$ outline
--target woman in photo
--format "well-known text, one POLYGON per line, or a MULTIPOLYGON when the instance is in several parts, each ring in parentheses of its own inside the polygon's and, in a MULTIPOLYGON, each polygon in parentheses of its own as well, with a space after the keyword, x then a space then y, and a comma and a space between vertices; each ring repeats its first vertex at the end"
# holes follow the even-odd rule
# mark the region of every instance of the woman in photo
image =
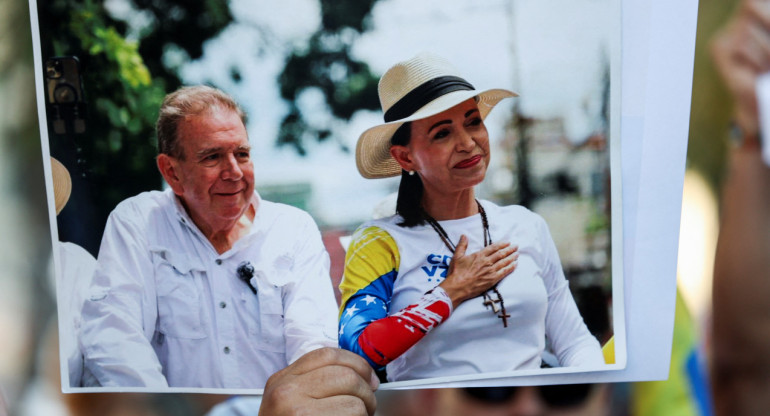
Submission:
POLYGON ((604 364, 599 343, 588 331, 570 293, 555 246, 544 219, 520 205, 502 207, 475 197, 474 187, 484 180, 491 155, 484 118, 500 100, 517 96, 504 88, 477 92, 445 59, 425 53, 391 67, 380 79, 379 92, 385 123, 366 130, 359 138, 355 155, 359 171, 365 178, 381 178, 401 175, 395 216, 367 222, 357 229, 347 252, 344 276, 340 286, 342 297, 339 330, 339 346, 362 355, 376 370, 386 369, 388 381, 541 368, 546 339, 560 366, 594 367, 604 364))

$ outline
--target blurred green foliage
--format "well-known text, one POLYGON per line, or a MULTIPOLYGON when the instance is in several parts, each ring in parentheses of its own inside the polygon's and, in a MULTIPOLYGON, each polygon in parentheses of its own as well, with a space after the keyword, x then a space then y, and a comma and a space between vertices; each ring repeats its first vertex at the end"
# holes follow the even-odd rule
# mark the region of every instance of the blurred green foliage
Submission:
POLYGON ((151 76, 141 57, 138 53, 138 46, 137 42, 128 41, 121 36, 113 26, 107 27, 95 12, 85 10, 73 12, 70 27, 74 35, 80 39, 82 46, 90 56, 104 54, 108 60, 117 66, 120 80, 131 88, 146 87, 151 84, 151 76))
POLYGON ((738 2, 737 0, 700 0, 699 4, 693 78, 692 101, 688 148, 688 166, 703 174, 712 187, 717 191, 725 173, 728 131, 732 113, 732 100, 714 66, 710 53, 710 40, 729 18, 738 2))
POLYGON ((54 0, 38 4, 42 54, 43 60, 55 56, 75 56, 79 59, 85 98, 87 103, 86 132, 82 134, 57 135, 49 128, 50 153, 65 164, 73 177, 73 192, 70 202, 60 216, 60 239, 77 242, 95 254, 108 213, 122 200, 144 191, 161 188, 162 180, 155 166, 156 142, 154 127, 159 107, 165 94, 181 85, 177 67, 165 67, 163 58, 166 51, 180 52, 188 60, 200 58, 204 41, 216 35, 232 21, 227 0, 188 2, 180 0, 146 1, 138 0, 130 2, 132 16, 143 16, 141 27, 132 26, 107 12, 103 3, 90 0, 54 0))
POLYGON ((36 112, 36 102, 34 92, 34 79, 31 75, 32 59, 32 44, 28 6, 27 1, 17 0, 0 2, 6 18, 0 26, 0 39, 2 43, 0 50, 0 84, 3 88, 3 96, 5 108, 2 115, 5 120, 0 121, 0 138, 11 156, 6 160, 12 164, 7 171, 17 172, 24 181, 13 182, 17 188, 12 190, 22 192, 25 198, 31 198, 33 203, 29 206, 42 212, 47 212, 45 204, 45 194, 40 191, 43 186, 43 177, 40 162, 40 143, 36 112))
MULTIPOLYGON (((301 156, 306 154, 306 140, 323 141, 333 136, 331 125, 318 126, 308 122, 297 105, 297 100, 304 91, 315 89, 321 92, 328 110, 336 119, 349 120, 357 110, 376 110, 380 108, 377 93, 378 76, 372 73, 367 64, 354 58, 350 52, 352 45, 360 34, 368 30, 368 21, 373 7, 377 0, 321 0, 322 25, 305 44, 293 48, 288 57, 284 68, 278 79, 281 96, 287 101, 289 111, 282 121, 278 139, 278 145, 291 145, 301 156)), ((349 150, 343 146, 342 150, 349 150)))
MULTIPOLYGON (((76 242, 95 254, 108 213, 123 199, 147 190, 160 188, 162 180, 155 167, 154 158, 156 154, 154 124, 163 95, 181 85, 178 73, 181 66, 202 56, 205 41, 215 37, 233 21, 228 2, 224 0, 189 2, 181 0, 128 0, 128 11, 115 12, 126 15, 114 16, 105 9, 104 3, 93 0, 53 0, 38 4, 43 60, 55 56, 73 55, 79 57, 88 113, 86 134, 55 135, 49 127, 51 153, 66 165, 75 179, 72 199, 59 218, 60 238, 76 242)), ((328 110, 335 119, 349 120, 357 109, 378 109, 377 79, 367 65, 351 56, 350 50, 355 39, 369 27, 369 17, 376 0, 321 0, 321 27, 303 44, 290 46, 284 69, 278 79, 281 94, 290 108, 282 122, 277 144, 291 146, 304 156, 306 140, 323 141, 333 136, 333 126, 309 124, 296 102, 300 94, 312 88, 322 92, 328 110)), ((241 68, 232 67, 231 78, 237 83, 241 78, 241 68)))

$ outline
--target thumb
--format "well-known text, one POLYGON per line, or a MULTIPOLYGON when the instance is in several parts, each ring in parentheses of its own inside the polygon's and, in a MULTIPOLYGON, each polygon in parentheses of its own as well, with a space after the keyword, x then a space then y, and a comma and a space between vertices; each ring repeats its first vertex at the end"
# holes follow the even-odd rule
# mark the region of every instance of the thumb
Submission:
POLYGON ((465 255, 468 245, 468 238, 463 234, 460 238, 455 250, 454 257, 461 257, 465 255))

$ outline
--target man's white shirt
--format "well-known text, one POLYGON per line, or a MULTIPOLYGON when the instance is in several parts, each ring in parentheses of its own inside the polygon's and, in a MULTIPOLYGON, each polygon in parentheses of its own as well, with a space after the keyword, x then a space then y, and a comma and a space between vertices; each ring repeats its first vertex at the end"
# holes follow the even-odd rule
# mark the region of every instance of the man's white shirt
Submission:
POLYGON ((255 193, 253 200, 256 213, 251 229, 225 253, 219 254, 192 221, 171 190, 142 193, 119 204, 107 222, 92 284, 84 305, 80 341, 87 369, 102 386, 241 388, 263 388, 268 377, 310 351, 325 346, 336 347, 336 305, 329 276, 329 259, 316 225, 308 214, 296 208, 263 200, 255 193), (238 268, 247 262, 255 269, 253 275, 239 278, 238 268), (257 290, 255 295, 246 280, 257 290))

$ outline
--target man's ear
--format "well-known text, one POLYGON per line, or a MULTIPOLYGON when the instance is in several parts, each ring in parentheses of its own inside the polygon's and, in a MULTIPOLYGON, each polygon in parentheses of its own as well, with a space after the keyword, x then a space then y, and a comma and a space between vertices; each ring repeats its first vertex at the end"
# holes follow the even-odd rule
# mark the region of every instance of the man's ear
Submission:
POLYGON ((392 145, 390 148, 390 153, 392 157, 396 160, 403 170, 408 171, 406 172, 415 170, 415 165, 411 157, 411 153, 408 147, 401 145, 392 145))
POLYGON ((162 153, 157 156, 156 161, 159 171, 176 195, 183 195, 184 190, 177 166, 177 160, 170 156, 162 153))

